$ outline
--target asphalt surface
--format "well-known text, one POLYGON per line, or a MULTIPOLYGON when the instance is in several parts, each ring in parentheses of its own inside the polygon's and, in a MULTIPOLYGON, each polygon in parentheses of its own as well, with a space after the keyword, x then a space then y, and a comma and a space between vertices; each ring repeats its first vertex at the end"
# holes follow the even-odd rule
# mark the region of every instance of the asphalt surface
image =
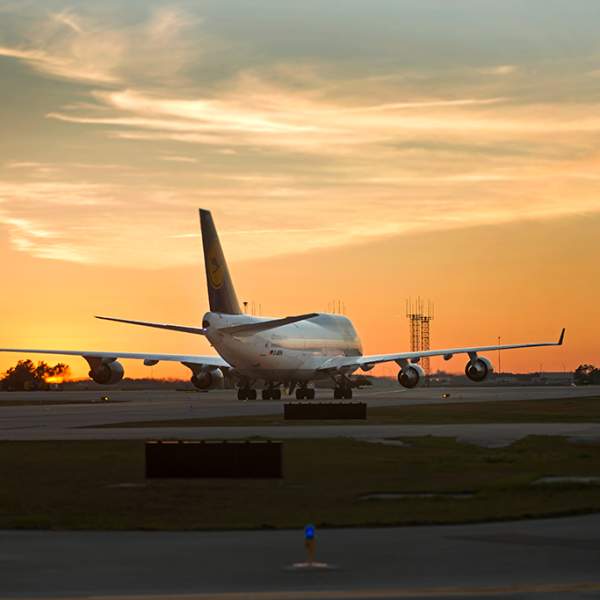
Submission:
MULTIPOLYGON (((166 391, 112 391, 0 393, 0 440, 71 439, 209 439, 242 438, 256 435, 269 438, 309 437, 354 437, 364 439, 377 439, 389 437, 430 435, 457 438, 463 441, 489 446, 503 446, 530 434, 549 435, 563 435, 578 441, 600 440, 600 424, 573 423, 540 424, 422 425, 339 425, 227 427, 94 428, 95 425, 133 421, 158 421, 176 419, 281 414, 283 401, 239 402, 230 389, 206 393, 166 391), (40 406, 10 406, 9 403, 32 400, 48 402, 40 406), (102 394, 110 396, 110 404, 99 401, 102 394), (83 404, 59 404, 66 401, 79 402, 83 404)), ((571 398, 598 395, 599 391, 594 388, 556 387, 507 387, 423 388, 411 391, 395 388, 388 390, 363 390, 355 394, 354 400, 367 402, 368 406, 384 406, 446 402, 470 402, 536 400, 542 401, 554 398, 571 398), (443 393, 450 393, 450 398, 442 399, 443 393)), ((319 390, 317 399, 330 400, 331 391, 319 390)))
POLYGON ((317 532, 317 559, 336 568, 317 571, 288 570, 293 563, 305 560, 302 531, 214 532, 158 533, 150 532, 129 533, 0 531, 0 597, 83 597, 106 596, 175 597, 182 594, 214 598, 466 598, 505 595, 510 597, 587 598, 600 596, 600 515, 558 519, 474 525, 410 527, 402 528, 321 530, 317 532))

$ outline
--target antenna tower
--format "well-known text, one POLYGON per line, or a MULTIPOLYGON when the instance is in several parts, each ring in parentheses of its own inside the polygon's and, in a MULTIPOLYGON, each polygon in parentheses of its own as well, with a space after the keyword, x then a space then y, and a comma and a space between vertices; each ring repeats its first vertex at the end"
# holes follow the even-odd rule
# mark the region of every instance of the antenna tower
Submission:
MULTIPOLYGON (((406 316, 409 321, 410 335, 410 347, 412 352, 426 351, 430 349, 430 324, 434 317, 434 306, 431 301, 427 301, 426 307, 421 297, 416 300, 408 299, 406 302, 406 316)), ((421 360, 422 367, 428 376, 430 373, 430 361, 429 357, 424 357, 421 360)))

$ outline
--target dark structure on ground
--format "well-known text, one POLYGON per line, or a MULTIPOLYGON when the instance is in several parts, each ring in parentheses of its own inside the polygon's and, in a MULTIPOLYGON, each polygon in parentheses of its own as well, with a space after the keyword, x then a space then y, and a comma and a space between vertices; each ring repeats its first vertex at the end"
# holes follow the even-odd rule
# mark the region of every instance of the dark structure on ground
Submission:
POLYGON ((270 441, 147 441, 145 447, 146 469, 146 478, 279 478, 283 477, 282 460, 283 443, 270 441))
POLYGON ((286 403, 284 406, 284 420, 347 420, 356 419, 365 420, 367 417, 367 403, 318 403, 310 402, 308 403, 286 403))

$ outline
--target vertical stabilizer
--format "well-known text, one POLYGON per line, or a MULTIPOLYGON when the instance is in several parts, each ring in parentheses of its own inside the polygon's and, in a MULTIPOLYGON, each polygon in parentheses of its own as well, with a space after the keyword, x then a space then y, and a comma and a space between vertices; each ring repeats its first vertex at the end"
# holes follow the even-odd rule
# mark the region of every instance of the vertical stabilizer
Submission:
POLYGON ((207 284, 210 307, 211 312, 231 314, 241 314, 240 307, 216 230, 210 211, 200 209, 200 217, 207 284))

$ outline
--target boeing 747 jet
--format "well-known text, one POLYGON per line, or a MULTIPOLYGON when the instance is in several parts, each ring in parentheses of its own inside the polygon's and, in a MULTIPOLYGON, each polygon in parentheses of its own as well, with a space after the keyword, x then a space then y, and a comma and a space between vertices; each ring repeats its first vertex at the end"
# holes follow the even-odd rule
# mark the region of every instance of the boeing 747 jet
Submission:
POLYGON ((315 390, 312 384, 320 379, 333 381, 335 399, 351 399, 354 385, 353 373, 359 370, 368 371, 379 363, 394 362, 399 366, 398 383, 406 388, 414 388, 426 375, 418 362, 425 357, 442 356, 447 360, 462 353, 468 358, 464 372, 471 381, 482 382, 493 372, 492 362, 479 353, 500 350, 563 345, 564 328, 558 341, 456 348, 386 354, 364 355, 358 335, 351 321, 343 315, 315 312, 278 318, 250 316, 242 312, 210 211, 200 209, 200 219, 210 310, 203 317, 201 326, 188 326, 100 316, 95 318, 168 330, 206 337, 219 356, 158 354, 103 351, 4 348, 0 351, 27 354, 32 353, 81 356, 89 363, 89 377, 98 384, 109 385, 118 383, 124 377, 124 368, 118 359, 141 359, 148 367, 163 361, 180 362, 192 371, 191 381, 195 387, 203 390, 223 387, 225 372, 236 382, 238 400, 256 400, 258 387, 264 399, 280 399, 283 386, 298 399, 315 399, 315 390))

